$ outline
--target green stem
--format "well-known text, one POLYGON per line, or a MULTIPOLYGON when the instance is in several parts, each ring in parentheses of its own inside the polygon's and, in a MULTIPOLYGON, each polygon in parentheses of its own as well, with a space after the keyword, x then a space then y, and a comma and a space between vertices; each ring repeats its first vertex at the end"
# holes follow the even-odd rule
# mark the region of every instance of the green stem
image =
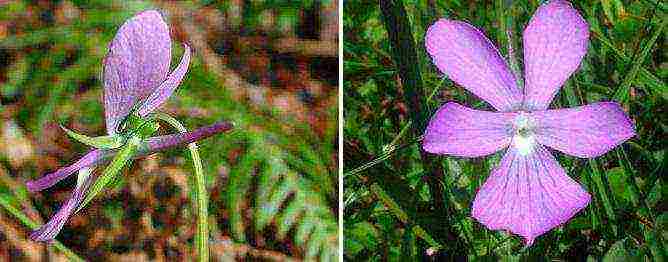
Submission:
POLYGON ((131 137, 123 148, 116 154, 111 162, 88 190, 84 199, 74 213, 77 213, 89 204, 91 200, 115 179, 119 176, 123 167, 131 163, 140 143, 140 139, 137 137, 131 137))
MULTIPOLYGON (((208 225, 208 197, 205 184, 205 179, 201 160, 196 142, 193 142, 188 145, 189 150, 192 158, 195 171, 194 181, 195 185, 196 206, 198 215, 197 222, 196 246, 199 254, 199 261, 208 261, 209 257, 208 240, 209 236, 208 225)), ((164 113, 155 113, 157 118, 164 121, 169 124, 178 131, 182 133, 187 132, 187 129, 176 119, 164 113)))
MULTIPOLYGON (((6 210, 14 216, 25 225, 32 229, 36 229, 40 226, 24 214, 18 209, 11 205, 4 197, 0 197, 0 205, 6 210)), ((53 240, 53 246, 64 254, 69 260, 74 261, 84 261, 84 260, 57 240, 53 240)))
POLYGON ((391 145, 393 146, 388 147, 386 151, 378 157, 348 172, 344 173, 344 178, 354 175, 356 175, 388 159, 394 155, 398 151, 414 144, 423 140, 423 136, 421 136, 403 145, 397 146, 391 145))

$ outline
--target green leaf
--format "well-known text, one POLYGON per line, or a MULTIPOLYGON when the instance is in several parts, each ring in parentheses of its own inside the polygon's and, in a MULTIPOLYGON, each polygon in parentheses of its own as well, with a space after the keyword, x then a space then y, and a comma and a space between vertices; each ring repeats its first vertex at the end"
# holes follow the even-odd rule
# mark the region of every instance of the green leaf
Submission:
POLYGON ((628 175, 623 168, 619 167, 615 167, 606 171, 608 180, 611 188, 612 193, 613 193, 616 199, 623 199, 630 203, 634 201, 631 190, 627 184, 628 179, 628 175))

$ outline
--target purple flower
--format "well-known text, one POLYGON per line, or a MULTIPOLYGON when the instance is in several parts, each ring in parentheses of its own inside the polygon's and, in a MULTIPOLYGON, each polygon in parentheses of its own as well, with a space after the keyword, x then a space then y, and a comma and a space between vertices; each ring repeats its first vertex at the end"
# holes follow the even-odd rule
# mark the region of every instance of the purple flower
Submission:
MULTIPOLYGON (((137 14, 122 25, 109 47, 109 52, 104 60, 104 99, 107 133, 111 136, 123 137, 127 142, 135 133, 128 131, 124 124, 133 115, 137 118, 147 117, 169 98, 184 76, 187 71, 190 60, 190 48, 184 44, 185 51, 178 66, 168 75, 171 58, 171 41, 168 28, 158 11, 150 10, 137 14)), ((143 140, 133 157, 137 158, 168 148, 197 141, 232 128, 232 123, 222 122, 186 133, 149 137, 143 140)), ((55 237, 69 218, 82 203, 89 188, 99 176, 90 175, 83 181, 79 181, 70 198, 50 220, 50 221, 32 233, 31 238, 37 241, 50 241, 55 237)), ((80 170, 94 166, 115 156, 121 149, 94 149, 73 164, 46 175, 39 179, 27 182, 27 187, 32 193, 49 187, 80 170)))
POLYGON ((547 109, 559 88, 578 67, 587 50, 589 33, 588 24, 568 1, 555 0, 540 6, 524 31, 523 39, 526 85, 522 91, 517 85, 517 81, 497 49, 482 32, 465 22, 441 19, 429 28, 426 37, 426 48, 437 67, 454 81, 487 102, 499 112, 473 110, 453 102, 444 104, 432 118, 425 132, 423 147, 427 152, 467 157, 485 156, 506 148, 505 155, 478 192, 472 206, 472 216, 491 230, 507 230, 525 238, 527 246, 532 244, 536 237, 566 222, 589 203, 591 197, 581 186, 567 175, 546 146, 577 157, 590 158, 600 156, 635 135, 633 124, 619 105, 614 102, 603 102, 567 109, 547 109))

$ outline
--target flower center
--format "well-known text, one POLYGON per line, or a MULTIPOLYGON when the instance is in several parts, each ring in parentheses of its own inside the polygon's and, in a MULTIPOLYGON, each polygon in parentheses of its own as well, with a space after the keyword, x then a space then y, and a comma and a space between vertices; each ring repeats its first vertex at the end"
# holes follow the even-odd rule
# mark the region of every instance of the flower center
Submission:
POLYGON ((516 148, 520 155, 525 156, 532 152, 534 148, 535 144, 533 125, 532 121, 528 117, 526 113, 520 113, 515 119, 513 125, 513 134, 512 145, 516 148))

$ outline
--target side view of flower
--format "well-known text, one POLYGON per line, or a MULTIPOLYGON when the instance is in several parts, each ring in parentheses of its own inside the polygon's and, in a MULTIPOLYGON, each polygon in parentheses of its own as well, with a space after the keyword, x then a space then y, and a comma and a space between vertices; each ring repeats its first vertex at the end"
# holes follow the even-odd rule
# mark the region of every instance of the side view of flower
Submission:
POLYGON ((167 100, 180 83, 188 69, 191 53, 189 46, 184 44, 184 53, 175 70, 168 74, 171 58, 171 40, 168 27, 158 11, 150 10, 139 13, 124 23, 109 46, 109 51, 104 60, 104 104, 107 135, 99 137, 89 137, 64 128, 68 135, 81 142, 95 148, 71 165, 59 169, 36 180, 27 182, 28 189, 32 192, 40 191, 51 186, 77 172, 79 177, 71 196, 49 221, 31 234, 32 239, 38 241, 49 241, 54 239, 71 216, 80 210, 120 172, 121 168, 136 158, 169 148, 194 142, 232 129, 232 123, 222 122, 197 129, 191 132, 157 136, 153 136, 158 129, 160 120, 169 122, 170 117, 154 111, 167 100), (109 161, 107 168, 100 174, 92 174, 94 167, 109 161))
POLYGON ((439 20, 428 29, 425 41, 427 50, 436 66, 452 80, 491 105, 498 112, 489 112, 471 109, 453 102, 444 104, 432 118, 425 132, 422 148, 431 153, 467 157, 481 157, 506 149, 505 155, 478 192, 472 205, 472 216, 491 230, 507 230, 524 238, 527 246, 531 245, 537 237, 564 223, 589 204, 591 197, 577 182, 570 178, 551 153, 548 147, 576 157, 591 158, 602 155, 635 135, 634 125, 618 103, 602 102, 566 109, 547 109, 562 85, 579 66, 586 53, 589 41, 589 26, 569 1, 554 0, 540 6, 531 19, 523 34, 524 66, 525 87, 518 86, 516 79, 497 49, 482 32, 466 22, 444 19, 439 20))

